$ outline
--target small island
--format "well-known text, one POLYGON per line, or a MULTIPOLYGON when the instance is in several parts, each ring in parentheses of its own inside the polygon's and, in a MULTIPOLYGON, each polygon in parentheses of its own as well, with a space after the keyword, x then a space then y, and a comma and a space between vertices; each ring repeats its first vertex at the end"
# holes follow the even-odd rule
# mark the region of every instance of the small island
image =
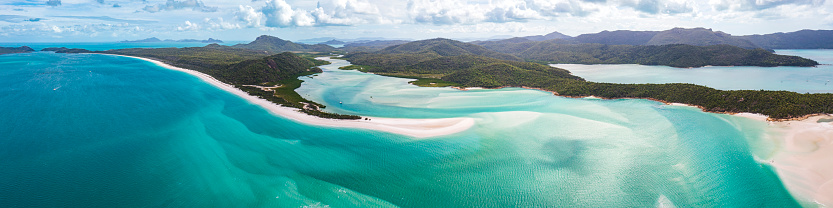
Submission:
POLYGON ((21 53, 27 53, 35 51, 35 50, 27 46, 21 46, 19 47, 0 47, 0 55, 4 54, 21 53))

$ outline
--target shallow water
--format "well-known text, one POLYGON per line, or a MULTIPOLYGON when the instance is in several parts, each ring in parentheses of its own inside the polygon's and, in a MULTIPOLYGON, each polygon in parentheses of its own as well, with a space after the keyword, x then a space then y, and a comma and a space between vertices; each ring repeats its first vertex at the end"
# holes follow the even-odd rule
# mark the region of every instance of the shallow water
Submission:
POLYGON ((260 108, 184 73, 168 70, 136 59, 94 54, 31 53, 0 56, 0 136, 0 207, 58 206, 63 207, 303 207, 544 207, 567 206, 600 207, 647 207, 670 203, 684 207, 798 207, 769 166, 758 163, 776 147, 763 136, 766 123, 727 115, 704 113, 695 108, 672 106, 645 100, 605 100, 561 98, 542 91, 518 89, 460 91, 448 88, 421 88, 406 84, 408 80, 334 69, 345 61, 324 67, 325 73, 306 78, 299 94, 328 106, 327 111, 381 117, 418 118, 470 117, 476 120, 474 128, 452 135, 422 139, 365 130, 304 125, 272 115, 260 108))
POLYGON ((822 64, 816 67, 722 67, 716 66, 697 68, 678 68, 663 66, 648 66, 631 64, 613 65, 588 65, 566 64, 553 64, 553 66, 569 70, 575 75, 582 77, 589 81, 599 82, 620 83, 691 83, 724 90, 784 90, 802 93, 833 93, 833 64, 833 50, 778 50, 778 54, 799 56, 815 60, 822 64))

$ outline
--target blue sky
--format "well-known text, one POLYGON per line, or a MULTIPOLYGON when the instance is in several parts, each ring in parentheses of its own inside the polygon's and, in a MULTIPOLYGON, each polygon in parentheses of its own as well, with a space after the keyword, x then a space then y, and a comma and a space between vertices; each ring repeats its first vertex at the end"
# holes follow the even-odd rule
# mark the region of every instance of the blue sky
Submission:
POLYGON ((163 39, 193 39, 251 40, 260 35, 266 34, 292 40, 322 37, 356 38, 361 37, 376 37, 422 39, 438 37, 455 38, 484 38, 496 36, 515 36, 538 35, 556 31, 572 36, 606 30, 664 30, 676 27, 703 27, 738 35, 790 32, 802 29, 833 29, 833 2, 822 0, 710 0, 694 1, 672 0, 401 0, 327 0, 313 1, 279 0, 0 0, 0 42, 98 42, 141 39, 152 37, 163 39))

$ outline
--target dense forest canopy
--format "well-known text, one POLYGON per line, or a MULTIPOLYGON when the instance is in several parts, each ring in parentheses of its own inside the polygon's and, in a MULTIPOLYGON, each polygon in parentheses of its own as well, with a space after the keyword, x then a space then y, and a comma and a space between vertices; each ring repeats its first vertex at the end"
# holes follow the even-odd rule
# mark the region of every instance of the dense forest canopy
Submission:
POLYGON ((485 47, 500 52, 514 55, 530 61, 553 63, 586 64, 627 64, 660 65, 679 67, 726 66, 814 66, 819 64, 815 61, 795 56, 778 55, 764 49, 746 49, 729 45, 698 46, 679 44, 641 46, 633 45, 611 45, 587 43, 583 44, 572 44, 557 40, 549 41, 523 41, 479 42, 485 47))

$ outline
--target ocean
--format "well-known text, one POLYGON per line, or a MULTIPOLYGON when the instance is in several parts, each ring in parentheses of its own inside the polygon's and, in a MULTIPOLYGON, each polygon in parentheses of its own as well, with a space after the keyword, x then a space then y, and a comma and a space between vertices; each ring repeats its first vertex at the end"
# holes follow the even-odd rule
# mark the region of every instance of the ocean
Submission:
POLYGON ((37 53, 0 55, 0 168, 0 207, 564 207, 786 207, 811 206, 805 200, 791 196, 767 161, 777 147, 767 136, 768 123, 730 115, 705 113, 696 108, 666 105, 654 101, 634 99, 607 100, 562 98, 543 91, 515 88, 461 91, 449 88, 422 88, 407 84, 409 80, 336 69, 348 63, 339 59, 324 67, 324 73, 305 77, 303 86, 297 90, 302 96, 328 106, 325 111, 377 117, 414 118, 474 117, 475 125, 469 130, 447 136, 416 138, 367 130, 308 125, 270 114, 260 107, 181 72, 173 71, 137 59, 97 54, 37 53))

